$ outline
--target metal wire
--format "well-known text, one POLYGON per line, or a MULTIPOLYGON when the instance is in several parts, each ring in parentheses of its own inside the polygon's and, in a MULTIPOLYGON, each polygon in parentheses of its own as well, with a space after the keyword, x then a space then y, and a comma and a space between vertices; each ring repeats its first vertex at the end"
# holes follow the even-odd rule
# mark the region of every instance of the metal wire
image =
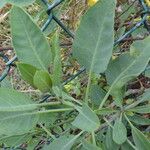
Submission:
MULTIPOLYGON (((62 21, 61 21, 54 15, 53 10, 54 9, 64 1, 65 0, 54 0, 51 4, 46 0, 40 0, 46 5, 47 9, 47 12, 48 16, 47 20, 41 29, 43 31, 45 31, 52 21, 53 19, 68 35, 72 38, 74 38, 74 33, 71 32, 65 25, 62 21)), ((144 0, 139 0, 139 2, 142 7, 143 11, 141 16, 141 20, 137 23, 128 31, 122 36, 114 42, 114 46, 118 45, 119 44, 126 38, 132 34, 136 29, 142 26, 143 26, 148 30, 146 31, 150 32, 150 28, 147 22, 147 17, 150 13, 150 8, 145 4, 144 0)), ((1 54, 0 53, 0 58, 1 56, 6 64, 6 67, 2 74, 1 76, 0 74, 0 82, 5 79, 5 78, 8 74, 10 69, 13 64, 17 59, 17 56, 15 56, 10 60, 5 56, 1 54)), ((84 72, 86 70, 83 66, 76 74, 71 76, 70 78, 65 81, 64 81, 62 85, 66 85, 67 84, 74 79, 84 72)))

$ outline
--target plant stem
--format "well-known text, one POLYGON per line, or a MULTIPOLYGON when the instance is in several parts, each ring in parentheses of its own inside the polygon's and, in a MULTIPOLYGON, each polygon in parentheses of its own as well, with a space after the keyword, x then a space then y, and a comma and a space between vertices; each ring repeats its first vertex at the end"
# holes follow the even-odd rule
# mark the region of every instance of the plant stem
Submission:
POLYGON ((40 125, 42 129, 46 132, 48 136, 53 137, 51 138, 56 139, 54 135, 52 133, 51 135, 51 131, 50 133, 47 128, 40 123, 39 125, 40 125))
POLYGON ((93 132, 91 133, 92 137, 92 141, 95 146, 96 146, 95 133, 93 132))
POLYGON ((105 103, 109 96, 113 86, 111 86, 109 90, 102 101, 99 107, 99 109, 101 109, 105 103))
POLYGON ((85 99, 85 103, 88 104, 88 99, 90 88, 91 82, 92 72, 90 70, 89 75, 88 82, 86 90, 85 99))

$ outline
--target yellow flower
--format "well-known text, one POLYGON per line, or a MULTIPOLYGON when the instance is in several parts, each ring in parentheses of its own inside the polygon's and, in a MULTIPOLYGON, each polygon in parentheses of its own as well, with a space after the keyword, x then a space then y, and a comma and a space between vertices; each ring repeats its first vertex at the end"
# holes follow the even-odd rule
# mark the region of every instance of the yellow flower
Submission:
POLYGON ((146 3, 149 8, 150 6, 150 0, 145 0, 146 3))
POLYGON ((99 1, 97 0, 88 0, 88 5, 91 7, 97 3, 99 1))

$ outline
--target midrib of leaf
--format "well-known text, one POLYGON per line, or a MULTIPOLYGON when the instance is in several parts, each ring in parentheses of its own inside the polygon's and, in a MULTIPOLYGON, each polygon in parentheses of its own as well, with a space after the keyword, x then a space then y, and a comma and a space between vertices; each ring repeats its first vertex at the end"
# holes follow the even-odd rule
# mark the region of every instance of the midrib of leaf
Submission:
POLYGON ((52 113, 62 112, 75 110, 72 108, 63 108, 61 109, 54 109, 48 110, 38 111, 28 112, 26 111, 22 113, 11 116, 6 117, 2 119, 0 117, 0 122, 7 120, 13 119, 19 117, 28 116, 41 114, 52 113))
POLYGON ((41 81, 42 81, 44 85, 45 83, 45 86, 49 87, 48 83, 41 77, 41 81))
MULTIPOLYGON (((38 54, 37 56, 37 53, 35 49, 34 45, 33 45, 27 30, 25 24, 25 22, 20 18, 20 14, 19 16, 20 20, 22 23, 22 24, 24 27, 25 32, 28 40, 30 44, 32 51, 33 49, 34 54, 39 62, 43 69, 46 70, 45 65, 44 67, 43 63, 40 58, 38 54)), ((27 12, 23 12, 27 15, 29 15, 25 13, 27 12)), ((28 17, 31 19, 29 16, 28 17)), ((34 23, 33 24, 36 26, 34 23)))
MULTIPOLYGON (((104 26, 103 28, 105 22, 105 16, 104 18, 102 23, 102 27, 100 31, 99 29, 98 39, 96 44, 94 53, 92 57, 92 62, 91 62, 89 74, 87 87, 86 90, 85 101, 87 105, 88 103, 88 97, 90 88, 92 75, 92 71, 94 64, 94 59, 97 53, 98 47, 101 42, 102 35, 101 34, 103 30, 104 26)), ((105 15, 106 17, 107 13, 105 13, 105 15)), ((106 10, 105 12, 107 12, 106 10)))
MULTIPOLYGON (((109 90, 101 103, 99 107, 99 109, 101 109, 109 96, 111 91, 112 91, 112 90, 114 86, 125 72, 131 67, 132 67, 133 64, 137 62, 135 61, 138 61, 138 59, 135 59, 122 73, 118 76, 111 86, 109 90)), ((128 76, 123 77, 125 78, 128 76)), ((142 54, 144 51, 141 53, 142 54)), ((139 55, 139 57, 140 57, 140 56, 139 55)))

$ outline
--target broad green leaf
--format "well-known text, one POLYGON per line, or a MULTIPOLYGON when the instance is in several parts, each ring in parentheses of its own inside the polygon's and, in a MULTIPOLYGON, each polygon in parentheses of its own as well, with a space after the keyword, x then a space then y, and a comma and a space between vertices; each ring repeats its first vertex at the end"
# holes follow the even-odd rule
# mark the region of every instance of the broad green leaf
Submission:
POLYGON ((61 53, 59 45, 59 40, 58 33, 55 33, 55 34, 52 40, 52 51, 54 56, 53 67, 53 73, 52 78, 54 87, 55 86, 59 86, 61 85, 62 77, 62 70, 61 57, 61 53))
POLYGON ((81 144, 83 144, 83 150, 103 150, 101 148, 94 145, 85 141, 81 144))
POLYGON ((21 62, 26 63, 38 68, 38 69, 47 70, 51 62, 51 54, 50 47, 46 39, 41 31, 37 26, 32 20, 30 16, 22 9, 18 7, 14 6, 11 11, 11 18, 10 25, 11 23, 12 40, 13 46, 17 54, 18 58, 21 62))
POLYGON ((2 144, 2 143, 9 147, 14 147, 19 145, 25 142, 26 141, 31 138, 31 135, 27 134, 22 135, 10 136, 4 136, 1 138, 0 139, 0 144, 2 144))
POLYGON ((108 1, 104 0, 100 0, 95 6, 89 9, 87 13, 83 16, 79 29, 77 31, 75 39, 73 46, 73 53, 74 57, 78 60, 79 64, 84 66, 88 71, 93 72, 98 74, 104 72, 106 69, 112 54, 114 39, 114 25, 115 5, 115 0, 108 1))
POLYGON ((27 133, 31 130, 33 130, 37 123, 38 119, 38 115, 37 115, 23 111, 24 112, 19 111, 17 112, 1 112, 0 115, 0 135, 18 135, 27 133))
POLYGON ((109 127, 108 127, 105 139, 105 149, 107 150, 111 150, 109 149, 114 150, 119 150, 119 145, 114 142, 113 140, 112 133, 112 129, 109 127))
POLYGON ((36 125, 38 118, 38 116, 31 113, 30 112, 34 111, 37 107, 37 105, 30 100, 30 98, 23 94, 11 89, 6 89, 0 88, 0 135, 14 135, 23 134, 27 132, 32 129, 36 125))
POLYGON ((149 78, 150 78, 150 69, 149 69, 145 71, 145 76, 149 78))
POLYGON ((4 0, 8 3, 10 3, 14 5, 21 6, 25 6, 33 3, 35 0, 4 0))
POLYGON ((116 143, 120 145, 124 143, 127 139, 127 131, 125 126, 122 122, 121 120, 120 122, 119 118, 117 121, 116 119, 113 129, 113 139, 116 143))
POLYGON ((78 128, 82 129, 84 131, 92 132, 99 128, 100 126, 100 122, 98 117, 88 106, 84 104, 82 108, 83 109, 77 109, 79 112, 79 114, 73 122, 72 124, 78 128))
POLYGON ((148 139, 143 133, 133 126, 132 127, 132 134, 134 142, 136 146, 137 150, 149 150, 150 148, 150 140, 148 140, 148 139))
POLYGON ((11 83, 9 79, 10 78, 5 78, 5 79, 1 81, 0 86, 0 87, 5 88, 10 88, 11 90, 12 86, 11 83))
POLYGON ((22 111, 33 110, 37 108, 37 107, 33 101, 27 96, 22 93, 16 91, 12 89, 4 88, 0 88, 0 112, 9 112, 22 111))
POLYGON ((21 74, 21 76, 26 82, 27 80, 27 84, 28 83, 32 86, 34 87, 33 79, 35 74, 37 70, 37 68, 35 68, 35 67, 28 64, 20 63, 18 63, 17 66, 21 74))
POLYGON ((146 113, 150 113, 150 104, 147 105, 139 106, 138 106, 134 108, 130 109, 127 110, 130 111, 143 114, 146 113))
POLYGON ((90 93, 89 94, 92 104, 94 104, 98 106, 99 106, 106 93, 103 89, 99 88, 101 87, 97 85, 91 85, 90 89, 90 93))
POLYGON ((68 135, 64 135, 55 140, 49 145, 44 147, 43 150, 71 150, 71 148, 73 145, 75 141, 80 135, 80 134, 75 136, 71 135, 66 136, 68 135))
POLYGON ((150 125, 150 119, 143 117, 139 115, 136 115, 132 116, 128 116, 128 117, 130 121, 135 123, 139 125, 150 125))
POLYGON ((52 81, 50 76, 48 72, 40 70, 41 71, 36 71, 36 72, 33 79, 34 86, 40 90, 40 91, 45 92, 49 92, 52 86, 52 81))
POLYGON ((149 52, 150 46, 150 37, 147 38, 141 41, 136 42, 132 45, 132 49, 133 48, 140 52, 138 56, 135 57, 128 54, 123 55, 120 57, 110 62, 110 63, 106 72, 107 79, 109 83, 111 86, 109 90, 109 93, 111 93, 118 104, 121 105, 122 102, 121 99, 119 100, 118 96, 120 96, 121 90, 124 85, 130 80, 134 78, 144 71, 150 59, 150 50, 149 52))

